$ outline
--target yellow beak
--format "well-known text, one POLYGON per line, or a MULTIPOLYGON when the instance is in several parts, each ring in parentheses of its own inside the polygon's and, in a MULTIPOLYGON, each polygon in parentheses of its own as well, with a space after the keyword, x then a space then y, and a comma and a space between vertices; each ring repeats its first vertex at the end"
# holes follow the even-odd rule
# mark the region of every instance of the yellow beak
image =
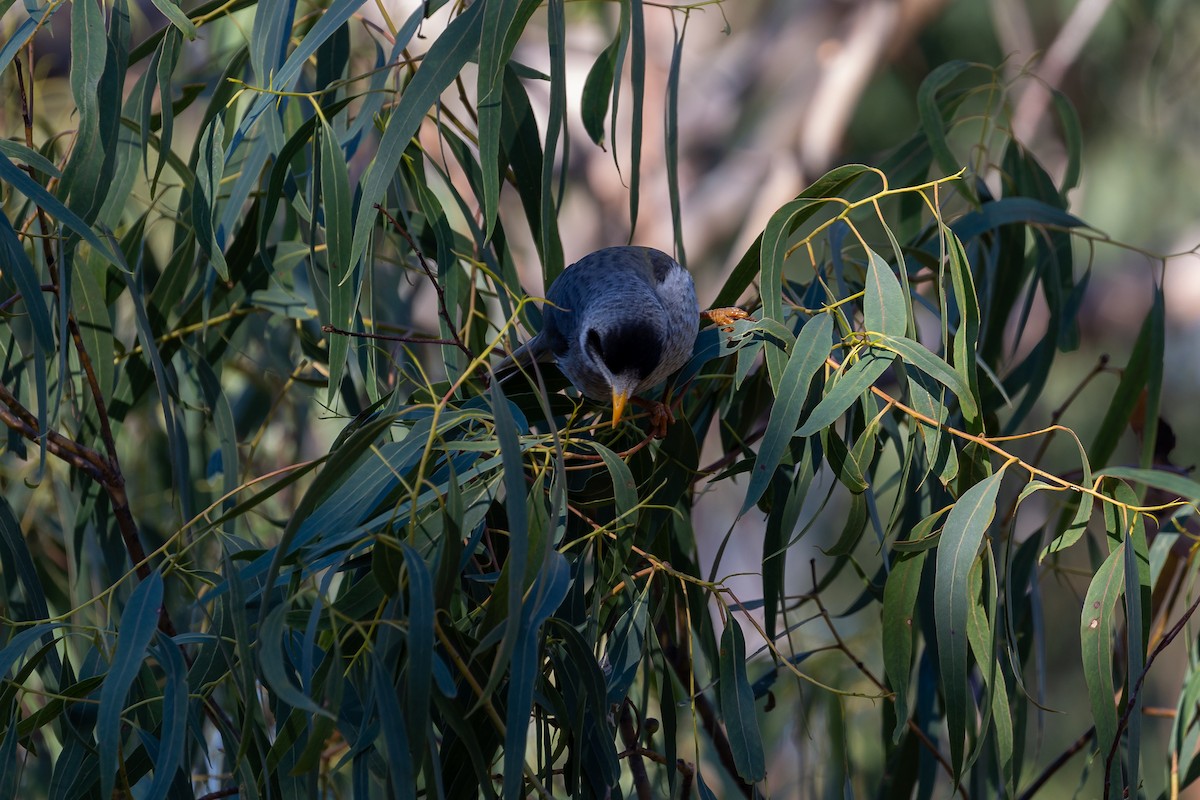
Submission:
POLYGON ((623 412, 628 400, 628 394, 614 388, 612 400, 613 410, 612 427, 615 428, 622 416, 623 412))

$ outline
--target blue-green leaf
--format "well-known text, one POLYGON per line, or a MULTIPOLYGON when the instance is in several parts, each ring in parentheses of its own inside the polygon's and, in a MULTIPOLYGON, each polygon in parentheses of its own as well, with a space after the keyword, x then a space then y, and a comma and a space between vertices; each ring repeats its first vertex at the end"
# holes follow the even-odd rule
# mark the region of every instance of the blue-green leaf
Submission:
POLYGON ((187 667, 178 646, 167 636, 160 634, 156 654, 166 678, 163 688, 161 733, 158 751, 154 760, 154 778, 147 792, 147 797, 166 797, 170 786, 182 768, 188 725, 188 696, 187 667))
POLYGON ((196 27, 179 5, 171 0, 152 0, 155 7, 159 9, 178 30, 191 41, 196 38, 196 27))
POLYGON ((720 649, 718 690, 721 708, 735 765, 741 778, 750 784, 759 781, 766 776, 765 759, 754 699, 747 675, 744 637, 737 621, 730 616, 722 636, 720 649))
POLYGON ((117 643, 109 671, 102 686, 96 726, 101 778, 101 796, 108 797, 112 795, 117 770, 121 735, 120 727, 127 694, 144 660, 147 648, 156 631, 164 594, 163 576, 154 571, 134 589, 122 614, 117 635, 117 643))
POLYGON ((416 133, 426 113, 476 52, 480 41, 483 12, 488 3, 474 3, 452 21, 430 48, 416 73, 405 89, 395 110, 388 120, 375 157, 364 180, 352 244, 352 264, 357 264, 364 253, 376 219, 375 204, 381 202, 412 136, 416 133))
POLYGON ((895 693, 896 725, 893 731, 893 742, 899 742, 902 732, 906 729, 909 717, 908 696, 914 635, 914 613, 926 552, 922 551, 900 555, 894 562, 884 588, 882 619, 883 632, 882 639, 884 667, 890 686, 895 693))
POLYGON ((957 776, 962 768, 970 705, 967 625, 970 608, 975 599, 969 595, 969 573, 977 557, 980 543, 995 514, 996 498, 1004 472, 1004 468, 967 490, 955 504, 946 521, 937 550, 935 590, 935 619, 938 653, 952 761, 957 776))
POLYGON ((756 457, 746 496, 739 514, 744 514, 757 503, 766 489, 791 441, 813 378, 829 354, 832 332, 832 318, 830 314, 820 314, 803 326, 793 346, 785 369, 775 390, 776 400, 771 412, 763 442, 756 457))
POLYGON ((809 436, 831 425, 865 393, 892 363, 894 356, 890 353, 872 348, 866 348, 860 355, 859 360, 846 369, 837 380, 827 387, 827 392, 798 430, 795 436, 809 436))
MULTIPOLYGON (((1113 643, 1112 636, 1116 602, 1123 590, 1124 564, 1125 559, 1124 548, 1132 544, 1127 538, 1112 551, 1094 575, 1085 597, 1081 615, 1080 630, 1083 669, 1096 730, 1096 740, 1100 759, 1105 759, 1112 748, 1116 735, 1117 723, 1112 666, 1113 658, 1113 643)), ((1109 777, 1115 787, 1120 787, 1120 759, 1114 759, 1109 777)))
POLYGON ((864 327, 867 332, 880 333, 890 337, 903 337, 907 329, 908 313, 907 295, 890 266, 874 251, 868 250, 869 263, 866 278, 865 294, 863 303, 864 313, 864 327))
POLYGON ((961 374, 918 342, 905 338, 889 336, 875 343, 880 347, 896 352, 904 360, 952 391, 958 399, 964 417, 970 419, 976 418, 979 413, 979 407, 971 388, 961 374))

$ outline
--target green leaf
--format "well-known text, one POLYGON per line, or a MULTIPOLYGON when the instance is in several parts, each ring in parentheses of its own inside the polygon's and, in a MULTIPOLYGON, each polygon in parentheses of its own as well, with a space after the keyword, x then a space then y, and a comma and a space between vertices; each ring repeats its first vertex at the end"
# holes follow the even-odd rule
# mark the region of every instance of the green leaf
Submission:
POLYGON ((7 216, 0 209, 0 252, 3 256, 7 272, 22 295, 23 305, 27 312, 37 345, 49 354, 56 350, 56 338, 39 275, 22 246, 7 216))
POLYGON ((882 619, 882 649, 885 672, 890 686, 895 693, 896 723, 893 732, 893 742, 898 743, 907 725, 909 714, 908 695, 915 628, 915 608, 926 552, 900 554, 893 563, 884 588, 882 619))
POLYGON ((861 352, 859 359, 842 373, 840 378, 828 385, 825 395, 796 432, 795 436, 809 436, 831 425, 864 394, 891 365, 894 358, 892 354, 872 348, 867 348, 861 352))
POLYGON ((49 215, 63 224, 94 247, 111 263, 129 272, 123 260, 107 241, 101 239, 90 227, 87 223, 44 188, 0 153, 0 182, 6 183, 37 204, 49 215))
POLYGON ((1065 94, 1058 90, 1053 90, 1052 98, 1063 132, 1063 138, 1067 153, 1067 164, 1059 189, 1061 195, 1065 198, 1067 193, 1078 185, 1081 169, 1083 144, 1080 120, 1074 107, 1065 94))
MULTIPOLYGON (((352 206, 347 165, 333 129, 323 120, 319 137, 320 149, 321 195, 324 211, 327 266, 329 279, 330 324, 345 331, 354 328, 355 306, 359 287, 356 273, 351 264, 351 220, 352 206)), ((328 335, 329 351, 327 401, 332 404, 341 390, 342 377, 349 349, 350 337, 332 332, 328 335)))
POLYGON ((45 176, 57 178, 61 177, 61 172, 53 163, 36 151, 31 149, 20 143, 5 139, 0 139, 0 153, 12 160, 20 161, 45 176))
POLYGON ((949 417, 949 412, 943 401, 944 394, 923 371, 919 370, 910 363, 905 369, 909 401, 914 410, 937 422, 937 426, 916 422, 924 441, 926 458, 930 468, 944 484, 949 485, 957 475, 959 466, 956 451, 953 446, 951 434, 942 429, 949 417))
POLYGON ((520 33, 537 3, 526 0, 493 0, 484 4, 481 38, 479 44, 479 67, 477 75, 479 150, 484 192, 482 198, 484 236, 490 237, 496 223, 498 212, 501 172, 499 154, 503 85, 506 65, 511 56, 520 33))
POLYGON ((957 60, 942 64, 927 75, 918 90, 917 103, 921 126, 941 170, 948 175, 956 173, 964 166, 954 155, 946 141, 946 127, 938 102, 938 96, 947 86, 964 73, 973 68, 968 62, 957 60))
MULTIPOLYGON (((976 366, 976 351, 978 343, 980 320, 979 305, 971 269, 961 242, 953 233, 943 228, 949 259, 949 268, 952 280, 954 298, 959 314, 959 323, 953 339, 954 369, 961 377, 967 389, 966 394, 972 398, 979 396, 976 366)), ((973 400, 965 401, 960 395, 960 405, 964 417, 973 429, 981 429, 978 409, 973 400)))
POLYGON ((1097 477, 1109 477, 1144 484, 1195 502, 1200 502, 1200 483, 1178 474, 1159 470, 1124 467, 1110 467, 1096 473, 1097 477))
POLYGON ((196 231, 196 241, 223 282, 229 280, 229 272, 222 246, 217 237, 216 215, 225 165, 224 153, 221 143, 224 126, 223 116, 217 115, 203 131, 198 146, 198 160, 196 166, 196 178, 192 198, 192 221, 196 231))
POLYGON ((196 36, 196 27, 177 3, 167 0, 152 0, 155 7, 190 41, 195 40, 196 36))
POLYGON ((156 654, 165 674, 162 696, 162 734, 160 738, 159 749, 154 761, 154 778, 146 794, 150 797, 166 797, 170 785, 181 773, 188 730, 188 695, 187 668, 179 647, 164 634, 160 634, 156 654))
POLYGON ((935 590, 935 621, 941 682, 946 704, 946 716, 952 761, 956 776, 960 776, 964 758, 964 746, 971 705, 968 676, 969 668, 968 657, 967 624, 970 607, 976 600, 969 593, 969 574, 978 554, 980 543, 996 512, 996 498, 1004 473, 1004 468, 967 490, 955 504, 947 518, 937 550, 935 590))
MULTIPOLYGON (((1081 615, 1080 630, 1083 669, 1095 726, 1099 757, 1103 760, 1111 750, 1116 736, 1117 716, 1115 703, 1112 664, 1114 655, 1113 646, 1114 607, 1123 589, 1124 548, 1130 544, 1127 539, 1115 548, 1094 575, 1085 597, 1081 615)), ((1120 787, 1120 759, 1114 759, 1109 777, 1115 787, 1120 787)))
POLYGON ((721 637, 718 687, 722 716, 726 726, 730 747, 738 774, 745 782, 752 783, 765 779, 766 774, 765 760, 753 694, 746 673, 745 641, 740 626, 731 614, 721 637))
POLYGON ((906 332, 909 312, 907 295, 889 265, 875 252, 868 249, 869 266, 867 271, 864 304, 864 327, 867 332, 880 333, 890 337, 903 337, 906 332))
POLYGON ((435 613, 432 577, 424 560, 417 551, 406 542, 401 542, 408 583, 407 667, 405 674, 405 711, 404 720, 407 724, 407 740, 413 762, 418 763, 424 759, 426 738, 426 724, 430 701, 435 645, 435 613))
POLYGON ((620 618, 609 636, 605 652, 605 660, 610 668, 607 681, 607 705, 621 704, 632 685, 641 661, 647 630, 647 615, 650 585, 649 581, 630 606, 620 618))
POLYGON ((756 460, 739 516, 743 515, 757 503, 768 486, 792 439, 813 379, 829 354, 833 325, 831 315, 821 314, 805 323, 792 347, 788 362, 775 389, 776 398, 756 460))
MULTIPOLYGON (((643 0, 629 0, 630 38, 630 85, 632 93, 632 113, 630 121, 630 164, 628 174, 629 213, 630 223, 630 240, 635 233, 639 214, 641 166, 641 152, 643 141, 643 121, 645 92, 646 42, 643 0)), ((614 125, 616 111, 614 100, 614 125)), ((615 153, 615 140, 614 136, 614 157, 615 153)))
MULTIPOLYGON (((542 152, 539 250, 543 261, 545 285, 549 286, 565 268, 562 244, 558 221, 558 203, 554 189, 557 159, 564 165, 570 162, 570 140, 566 124, 567 88, 565 0, 550 0, 547 4, 547 36, 549 43, 551 68, 550 83, 550 105, 546 128, 545 145, 542 152), (562 142, 561 154, 558 150, 560 135, 562 142)), ((559 201, 566 190, 566 168, 558 170, 558 195, 559 201)))
POLYGON ((609 95, 612 91, 617 54, 620 49, 621 37, 619 33, 600 54, 588 72, 581 95, 580 110, 585 131, 595 144, 603 146, 605 129, 604 125, 608 109, 609 95))
POLYGON ((786 238, 827 204, 817 199, 838 196, 865 174, 874 173, 864 165, 852 164, 838 167, 830 171, 773 214, 765 230, 747 250, 735 267, 713 303, 714 308, 735 304, 753 281, 760 278, 764 315, 773 320, 782 321, 782 294, 782 281, 783 261, 786 250, 786 238))
POLYGON ((1155 341, 1162 338, 1159 332, 1163 324, 1162 302, 1157 300, 1153 309, 1145 318, 1125 368, 1116 389, 1109 399, 1104 417, 1088 451, 1088 461, 1098 466, 1109 463, 1123 433, 1129 424, 1149 379, 1155 341))
POLYGON ((668 190, 674 239, 674 248, 676 260, 686 267, 687 263, 684 247, 679 182, 678 156, 679 146, 679 133, 678 110, 680 68, 682 61, 684 40, 690 15, 684 14, 682 25, 677 30, 668 76, 666 95, 665 132, 665 158, 668 190))
POLYGON ((352 243, 351 266, 357 265, 365 252, 376 220, 375 204, 381 203, 410 140, 416 133, 430 107, 437 102, 443 90, 452 83, 472 56, 476 54, 480 41, 483 12, 488 3, 474 3, 452 21, 429 49, 420 67, 401 95, 398 105, 387 122, 375 156, 363 181, 352 243))
POLYGON ((153 572, 134 589, 122 614, 117 634, 117 644, 108 673, 101 690, 96 724, 102 796, 111 797, 115 783, 121 740, 121 718, 129 690, 142 665, 148 646, 156 631, 164 593, 163 578, 158 572, 153 572))
MULTIPOLYGON (((889 337, 874 343, 879 347, 895 352, 904 360, 953 392, 958 399, 964 417, 968 419, 978 418, 979 406, 968 382, 962 375, 919 343, 907 338, 889 337)), ((937 420, 937 415, 930 415, 937 420)))

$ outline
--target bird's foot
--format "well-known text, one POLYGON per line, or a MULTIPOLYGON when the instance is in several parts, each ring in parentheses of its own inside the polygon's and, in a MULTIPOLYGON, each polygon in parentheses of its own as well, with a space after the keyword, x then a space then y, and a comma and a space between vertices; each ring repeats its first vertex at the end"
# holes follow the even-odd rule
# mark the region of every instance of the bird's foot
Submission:
POLYGON ((732 330, 732 326, 735 321, 745 319, 752 319, 749 313, 738 307, 722 307, 705 310, 700 312, 701 318, 712 322, 718 326, 728 331, 732 330))
POLYGON ((658 440, 666 438, 668 426, 675 422, 675 417, 669 405, 663 402, 651 401, 635 396, 631 401, 639 406, 648 409, 651 423, 650 432, 651 437, 658 440))

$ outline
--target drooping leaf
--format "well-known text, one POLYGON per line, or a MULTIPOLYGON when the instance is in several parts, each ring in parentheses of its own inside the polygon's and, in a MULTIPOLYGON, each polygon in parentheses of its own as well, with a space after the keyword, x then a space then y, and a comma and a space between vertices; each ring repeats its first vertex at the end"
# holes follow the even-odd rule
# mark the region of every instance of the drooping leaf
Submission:
POLYGON ((748 783, 754 783, 763 779, 766 775, 765 759, 754 699, 746 673, 746 658, 744 637, 736 620, 730 617, 721 639, 718 687, 722 713, 725 723, 734 760, 739 776, 748 783))
POLYGON ((823 314, 805 324, 792 347, 786 367, 775 390, 776 399, 759 452, 755 459, 754 468, 739 515, 744 514, 757 503, 768 485, 791 441, 813 378, 828 356, 832 332, 832 318, 827 314, 823 314))
POLYGON ((1004 473, 1002 469, 965 492, 955 504, 947 518, 937 550, 935 590, 935 619, 942 688, 946 701, 946 716, 952 763, 958 776, 962 767, 964 758, 964 745, 971 705, 968 683, 967 619, 971 605, 975 600, 969 593, 969 573, 977 557, 980 543, 996 512, 996 498, 1004 473))

